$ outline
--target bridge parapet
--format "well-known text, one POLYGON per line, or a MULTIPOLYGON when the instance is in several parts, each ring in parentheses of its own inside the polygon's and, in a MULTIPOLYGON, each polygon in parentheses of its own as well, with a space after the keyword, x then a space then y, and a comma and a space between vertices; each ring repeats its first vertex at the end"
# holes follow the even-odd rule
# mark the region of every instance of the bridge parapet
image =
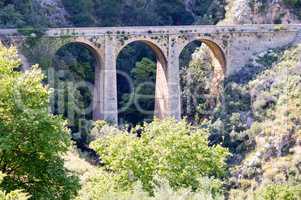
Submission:
POLYGON ((45 35, 52 37, 63 36, 69 35, 70 36, 90 36, 113 35, 160 35, 165 34, 169 35, 178 34, 193 34, 200 33, 207 34, 236 33, 252 33, 275 32, 281 31, 290 32, 295 32, 301 29, 301 25, 248 25, 226 26, 208 26, 201 25, 197 26, 157 26, 143 27, 145 26, 137 27, 115 27, 101 28, 97 27, 81 28, 59 28, 49 29, 45 35))
MULTIPOLYGON (((99 27, 59 28, 51 28, 47 29, 45 36, 53 37, 66 36, 98 36, 110 34, 111 35, 119 35, 123 34, 138 35, 140 34, 145 35, 167 34, 171 35, 173 34, 206 33, 251 33, 274 32, 282 31, 289 32, 296 32, 301 30, 301 24, 290 24, 286 25, 282 24, 281 25, 263 24, 257 25, 245 25, 223 26, 206 25, 184 26, 149 26, 127 27, 99 27)), ((23 35, 19 32, 27 29, 0 29, 0 35, 12 36, 23 35)))

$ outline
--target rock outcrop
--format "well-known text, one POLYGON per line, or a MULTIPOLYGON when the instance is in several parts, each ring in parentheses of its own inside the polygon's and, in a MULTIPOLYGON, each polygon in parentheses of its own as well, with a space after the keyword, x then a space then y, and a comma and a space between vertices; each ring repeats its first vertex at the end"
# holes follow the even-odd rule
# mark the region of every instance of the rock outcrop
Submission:
POLYGON ((261 0, 227 0, 226 13, 225 19, 220 22, 220 24, 272 24, 276 23, 279 24, 300 23, 301 19, 294 13, 298 12, 297 8, 290 8, 284 4, 283 0, 269 0, 265 1, 261 0))

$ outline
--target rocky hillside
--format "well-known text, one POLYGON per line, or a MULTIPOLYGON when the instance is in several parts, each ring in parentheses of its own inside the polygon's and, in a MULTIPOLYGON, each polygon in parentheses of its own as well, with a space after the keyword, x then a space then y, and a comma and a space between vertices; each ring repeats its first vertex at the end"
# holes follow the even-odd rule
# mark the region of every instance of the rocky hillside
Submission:
POLYGON ((53 22, 53 26, 70 26, 71 24, 67 19, 69 16, 64 7, 61 0, 40 0, 38 2, 43 10, 45 14, 50 22, 53 22))
POLYGON ((301 1, 297 0, 296 1, 292 0, 238 0, 234 1, 230 0, 226 0, 227 2, 225 19, 219 23, 224 24, 271 24, 278 23, 276 24, 285 23, 283 24, 292 23, 301 23, 301 1))
POLYGON ((154 0, 150 1, 146 0, 139 1, 127 0, 122 1, 102 0, 40 0, 25 0, 20 3, 14 0, 0 1, 0 27, 26 27, 30 26, 37 27, 51 27, 74 26, 120 26, 159 25, 202 24, 215 24, 220 20, 224 18, 225 8, 225 4, 224 0, 205 0, 201 2, 197 0, 188 0, 166 1, 154 0))
POLYGON ((301 186, 301 117, 301 97, 301 72, 301 45, 284 50, 271 50, 262 53, 254 58, 253 63, 249 65, 255 68, 260 69, 255 76, 242 82, 236 82, 238 88, 247 92, 244 94, 249 96, 251 101, 249 113, 249 119, 243 117, 243 113, 240 114, 240 120, 244 123, 249 123, 250 127, 238 134, 246 136, 249 141, 253 141, 251 146, 252 150, 245 154, 245 157, 239 165, 235 165, 232 169, 232 177, 230 182, 233 189, 230 196, 238 196, 242 199, 255 199, 255 196, 264 191, 269 187, 275 188, 279 187, 290 190, 300 190, 301 186), (269 60, 275 60, 270 63, 269 60))
POLYGON ((0 27, 26 27, 24 26, 45 27, 80 26, 114 26, 145 25, 169 25, 192 24, 234 24, 267 23, 299 23, 301 16, 301 4, 299 0, 238 0, 234 1, 230 0, 203 0, 205 1, 193 0, 162 1, 156 0, 149 1, 147 0, 138 1, 126 0, 122 1, 100 0, 79 0, 75 1, 71 0, 28 0, 17 3, 15 0, 0 1, 0 27))
MULTIPOLYGON (((229 199, 245 199, 249 200, 258 199, 265 199, 269 195, 276 199, 295 199, 288 195, 294 191, 298 191, 301 198, 301 146, 300 111, 301 93, 300 94, 301 45, 284 49, 272 49, 254 56, 251 63, 246 67, 244 72, 236 74, 240 77, 240 81, 235 81, 235 77, 231 78, 226 86, 232 88, 230 91, 241 91, 241 97, 236 100, 243 102, 245 98, 250 104, 246 110, 242 109, 238 115, 238 125, 236 124, 230 135, 232 134, 232 140, 239 143, 238 148, 233 152, 239 152, 234 158, 235 162, 241 159, 241 164, 234 164, 231 169, 230 188, 229 199), (238 128, 242 128, 238 133, 232 132, 238 128), (239 151, 243 147, 245 154, 239 151)), ((239 0, 227 2, 225 19, 218 24, 238 24, 297 23, 301 23, 301 1, 277 0, 239 0)), ((236 115, 233 112, 232 117, 236 115)))
MULTIPOLYGON (((229 180, 227 188, 229 192, 228 198, 232 200, 242 199, 253 200, 270 199, 260 196, 263 195, 272 196, 277 193, 281 196, 275 197, 275 200, 294 199, 285 196, 297 192, 301 196, 301 104, 300 106, 301 98, 301 43, 297 46, 289 47, 284 47, 280 49, 271 49, 253 56, 248 64, 235 74, 225 78, 223 87, 225 92, 221 95, 224 103, 220 109, 217 105, 217 108, 209 118, 210 122, 209 125, 205 123, 206 127, 210 127, 211 136, 210 137, 213 144, 221 143, 232 151, 232 156, 228 161, 230 172, 229 180)), ((186 73, 193 73, 189 80, 193 77, 194 85, 185 85, 187 87, 196 87, 195 85, 206 85, 202 81, 206 80, 208 85, 208 73, 205 73, 208 68, 199 58, 205 55, 203 51, 196 51, 194 57, 186 73), (201 73, 196 69, 202 69, 201 73), (194 66, 197 61, 197 68, 194 66)), ((198 106, 204 108, 204 103, 200 102, 198 106)), ((194 114, 198 114, 197 110, 194 114)))

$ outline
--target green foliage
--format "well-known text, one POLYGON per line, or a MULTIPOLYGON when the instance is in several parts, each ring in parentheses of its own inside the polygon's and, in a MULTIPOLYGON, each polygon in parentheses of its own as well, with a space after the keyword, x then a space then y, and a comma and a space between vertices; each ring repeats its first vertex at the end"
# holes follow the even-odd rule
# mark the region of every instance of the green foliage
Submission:
POLYGON ((136 124, 140 123, 144 121, 151 121, 153 118, 154 113, 153 113, 155 105, 154 104, 156 77, 156 64, 151 60, 147 58, 142 58, 141 62, 137 62, 135 67, 131 71, 131 76, 135 82, 133 83, 134 91, 131 93, 124 93, 121 98, 123 100, 119 102, 119 108, 125 108, 130 101, 132 102, 130 106, 123 112, 118 116, 122 119, 126 120, 127 123, 136 124), (141 112, 137 107, 137 102, 141 108, 147 112, 141 112))
POLYGON ((45 29, 41 28, 28 27, 26 28, 20 28, 19 27, 18 32, 28 37, 35 38, 39 37, 37 38, 39 38, 44 35, 45 31, 45 29))
POLYGON ((37 29, 19 29, 26 32, 22 33, 30 36, 33 32, 36 37, 27 37, 27 42, 23 47, 22 51, 31 63, 39 63, 39 64, 46 76, 43 81, 49 84, 49 88, 53 91, 50 95, 50 100, 49 107, 52 113, 62 115, 68 120, 68 126, 71 130, 73 139, 77 142, 78 146, 85 145, 93 116, 93 89, 96 67, 99 67, 96 58, 91 50, 78 43, 69 43, 70 38, 60 38, 59 40, 46 38, 38 38, 36 32, 37 29), (58 42, 67 43, 55 52, 54 50, 58 42))
MULTIPOLYGON (((210 95, 211 81, 213 77, 213 72, 212 59, 209 53, 210 49, 200 48, 196 48, 192 55, 192 59, 187 65, 182 67, 181 72, 182 103, 182 108, 183 112, 182 115, 186 117, 191 123, 197 124, 204 120, 204 119, 209 118, 212 113, 212 108, 210 105, 210 95)), ((190 46, 198 45, 196 44, 192 44, 185 48, 189 51, 190 46)), ((181 58, 182 56, 186 57, 182 53, 181 58)))
POLYGON ((26 22, 22 21, 24 20, 22 14, 17 11, 16 10, 15 6, 11 4, 8 5, 4 7, 0 7, 2 8, 0 11, 0 17, 1 25, 7 27, 13 27, 17 26, 22 25, 26 22))
POLYGON ((7 175, 1 185, 8 191, 16 189, 23 189, 33 197, 30 199, 71 199, 74 195, 79 186, 77 178, 64 168, 64 163, 61 157, 68 149, 71 143, 69 132, 64 121, 61 117, 50 115, 48 113, 48 103, 49 91, 41 83, 43 76, 40 70, 35 66, 29 71, 25 73, 17 72, 16 68, 20 65, 16 55, 16 50, 12 48, 7 49, 2 46, 0 48, 0 85, 1 83, 0 93, 0 170, 7 175))
MULTIPOLYGON (((301 45, 295 47, 291 47, 279 54, 277 61, 273 63, 273 67, 267 67, 263 66, 263 71, 255 74, 254 78, 246 83, 244 87, 249 93, 252 100, 251 102, 252 122, 250 127, 246 126, 240 134, 244 133, 249 137, 253 137, 259 142, 253 151, 247 157, 242 164, 237 167, 232 173, 242 175, 235 181, 240 183, 241 196, 236 198, 243 198, 263 200, 286 200, 299 200, 301 196, 300 177, 300 170, 295 168, 300 164, 300 156, 296 149, 300 147, 298 143, 301 137, 300 121, 301 111, 301 98, 300 83, 301 79, 300 72, 300 65, 301 45), (253 183, 244 187, 244 183, 249 183, 253 183), (262 181, 257 183, 258 178, 262 181)), ((233 124, 237 124, 237 119, 231 120, 233 124)), ((259 56, 262 58, 266 56, 259 56)))
POLYGON ((301 1, 299 0, 283 0, 285 4, 296 8, 301 6, 301 1))
POLYGON ((76 1, 64 0, 62 1, 66 9, 72 17, 72 20, 75 25, 80 26, 86 26, 93 25, 94 22, 93 17, 91 12, 90 12, 94 5, 93 1, 91 0, 78 0, 76 1))
MULTIPOLYGON (((20 190, 11 191, 10 193, 6 193, 6 192, 0 189, 0 200, 28 200, 30 197, 25 193, 24 193, 20 190)), ((0 184, 1 184, 5 176, 4 174, 0 172, 0 184)))
MULTIPOLYGON (((192 1, 188 4, 183 0, 178 0, 174 1, 168 0, 163 1, 157 0, 152 1, 144 0, 135 1, 123 0, 62 0, 63 5, 68 14, 70 22, 76 26, 135 26, 142 25, 146 26, 153 25, 187 25, 195 23, 200 24, 215 24, 224 17, 225 11, 224 7, 225 3, 223 0, 211 1, 212 0, 196 1, 192 1)), ((30 26, 37 27, 55 26, 60 25, 60 20, 49 20, 49 13, 54 11, 49 8, 49 11, 41 6, 41 2, 34 0, 5 0, 0 2, 0 27, 9 27, 9 28, 30 26)))
POLYGON ((219 5, 224 5, 224 1, 220 0, 213 2, 210 0, 206 0, 201 2, 197 1, 190 2, 193 5, 186 5, 184 0, 167 0, 163 1, 157 0, 152 1, 144 0, 135 1, 115 0, 79 0, 75 2, 72 0, 62 0, 64 6, 71 16, 70 19, 76 26, 135 26, 142 25, 146 26, 155 25, 180 25, 178 24, 187 25, 196 22, 200 24, 213 24, 218 22, 218 19, 222 19, 224 15, 224 7, 219 5))
POLYGON ((40 5, 37 1, 31 0, 22 0, 24 1, 16 0, 6 0, 0 2, 0 27, 3 27, 12 28, 29 26, 32 27, 44 27, 48 25, 49 25, 48 19, 46 17, 45 13, 43 13, 40 5))
POLYGON ((89 124, 92 119, 92 107, 93 91, 90 87, 94 85, 95 73, 97 65, 97 61, 92 52, 88 49, 79 44, 74 44, 69 44, 63 47, 57 52, 52 64, 50 67, 56 72, 60 72, 54 74, 54 77, 47 77, 48 82, 55 83, 50 86, 55 90, 52 94, 52 112, 56 114, 60 114, 69 119, 69 128, 71 129, 73 137, 78 143, 86 142, 86 138, 88 133, 87 124, 89 124), (77 84, 81 83, 81 85, 77 84))
POLYGON ((301 185, 296 186, 282 185, 272 184, 274 185, 268 185, 258 192, 256 200, 300 200, 301 198, 301 185))
POLYGON ((105 121, 100 120, 102 121, 97 121, 93 124, 93 128, 91 130, 89 135, 90 139, 89 141, 91 142, 97 139, 101 138, 105 135, 109 134, 117 134, 123 132, 120 129, 109 124, 105 121))
POLYGON ((83 187, 78 196, 76 200, 83 200, 87 199, 96 200, 160 200, 164 199, 169 200, 222 200, 223 198, 220 193, 212 193, 212 189, 214 190, 221 187, 220 183, 217 183, 217 181, 205 177, 199 180, 202 187, 197 191, 193 192, 188 188, 182 188, 175 190, 169 185, 168 181, 158 177, 155 177, 155 182, 153 183, 154 189, 153 195, 149 195, 149 193, 145 192, 139 182, 134 185, 132 189, 125 191, 121 189, 113 174, 100 170, 96 170, 95 172, 90 174, 83 185, 83 187))
MULTIPOLYGON (((283 49, 269 49, 265 54, 261 55, 260 55, 256 58, 256 62, 261 65, 265 68, 270 68, 273 64, 277 62, 283 51, 283 49)), ((276 25, 274 26, 278 29, 282 29, 281 26, 282 25, 276 25)))
POLYGON ((168 1, 160 1, 156 0, 155 2, 156 4, 156 8, 155 6, 154 10, 159 16, 160 25, 167 24, 192 24, 194 20, 192 15, 186 10, 184 1, 180 0, 168 1))
POLYGON ((268 5, 266 0, 250 0, 249 3, 250 8, 254 11, 257 10, 259 10, 262 14, 265 11, 268 5))
MULTIPOLYGON (((156 66, 156 64, 151 60, 147 58, 143 58, 140 62, 136 63, 136 67, 132 69, 132 74, 134 78, 136 83, 135 85, 137 85, 141 83, 143 83, 148 80, 152 82, 155 82, 156 66), (151 80, 148 79, 152 78, 151 79, 151 80)), ((148 88, 143 88, 146 89, 148 88)))
MULTIPOLYGON (((260 75, 274 66, 274 64, 280 61, 283 53, 283 49, 271 49, 262 53, 255 57, 252 64, 244 66, 244 68, 236 73, 228 77, 224 81, 223 92, 221 98, 223 102, 221 109, 215 109, 211 116, 211 122, 205 125, 210 127, 211 136, 210 138, 212 143, 222 143, 231 150, 232 153, 243 155, 253 149, 255 144, 254 137, 254 130, 250 129, 255 120, 265 119, 269 117, 266 111, 274 105, 277 98, 268 92, 268 85, 273 82, 273 77, 267 77, 264 83, 259 81, 258 88, 259 92, 256 88, 258 87, 251 86, 252 81, 256 82, 260 75)), ((239 162, 236 157, 234 157, 235 161, 232 162, 239 162)), ((262 127, 258 127, 257 130, 263 129, 262 127)))
POLYGON ((266 120, 272 120, 283 119, 283 112, 279 112, 287 106, 285 109, 292 110, 291 115, 299 115, 300 109, 297 102, 301 100, 298 95, 300 92, 298 89, 298 83, 300 79, 299 75, 295 71, 299 63, 301 49, 299 45, 298 47, 294 47, 284 52, 276 66, 273 68, 265 71, 261 74, 257 76, 257 79, 250 82, 248 87, 252 89, 252 96, 253 110, 254 114, 257 119, 266 120), (271 84, 271 80, 274 80, 273 84, 271 84), (287 91, 284 94, 283 91, 287 91))
POLYGON ((177 123, 176 120, 168 119, 163 121, 156 120, 149 124, 145 124, 141 131, 141 137, 136 137, 136 134, 126 133, 112 134, 106 135, 92 143, 91 146, 101 157, 104 163, 106 169, 113 172, 119 186, 124 189, 131 188, 132 184, 138 181, 142 183, 143 187, 146 191, 152 192, 154 177, 157 176, 167 179, 172 188, 178 189, 181 188, 191 188, 195 191, 199 188, 199 184, 198 178, 202 176, 208 176, 218 178, 222 177, 225 173, 225 159, 228 154, 227 150, 218 145, 216 146, 208 147, 207 134, 205 130, 194 128, 187 124, 184 120, 177 123))

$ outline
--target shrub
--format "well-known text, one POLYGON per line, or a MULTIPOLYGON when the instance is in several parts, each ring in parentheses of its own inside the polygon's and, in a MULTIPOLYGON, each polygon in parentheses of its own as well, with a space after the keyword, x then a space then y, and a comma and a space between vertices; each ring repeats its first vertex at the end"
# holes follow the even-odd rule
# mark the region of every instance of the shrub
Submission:
MULTIPOLYGON (((29 198, 28 194, 24 193, 20 190, 11 191, 10 193, 6 193, 6 192, 0 189, 0 200, 28 200, 29 198)), ((3 179, 5 176, 4 174, 0 172, 0 183, 2 183, 3 179)))
POLYGON ((258 200, 300 200, 301 189, 301 185, 297 186, 281 185, 274 184, 272 185, 268 185, 258 192, 257 197, 258 200))
POLYGON ((220 188, 220 183, 213 179, 205 178, 200 179, 200 183, 202 186, 198 191, 194 192, 189 188, 181 188, 177 190, 173 189, 166 180, 158 177, 153 178, 155 179, 153 185, 154 189, 153 196, 143 190, 142 186, 140 182, 134 184, 133 188, 126 190, 121 189, 116 180, 116 176, 112 173, 109 173, 102 170, 96 170, 95 172, 90 174, 84 184, 82 189, 79 194, 76 200, 83 200, 87 199, 94 200, 164 200, 162 199, 169 200, 223 200, 222 194, 212 193, 216 188, 220 188))

